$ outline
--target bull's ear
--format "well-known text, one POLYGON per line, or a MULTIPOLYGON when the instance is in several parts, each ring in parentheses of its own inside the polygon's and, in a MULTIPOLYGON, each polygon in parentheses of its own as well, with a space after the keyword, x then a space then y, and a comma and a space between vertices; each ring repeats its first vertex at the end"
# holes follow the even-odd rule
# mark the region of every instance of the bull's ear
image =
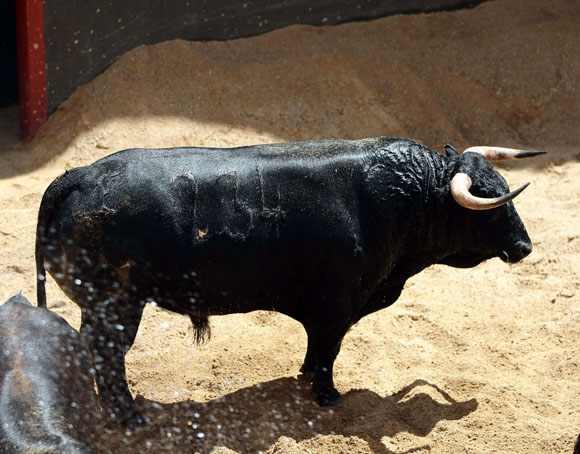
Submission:
POLYGON ((458 157, 459 155, 459 153, 452 145, 446 144, 444 147, 446 154, 447 157, 458 157))

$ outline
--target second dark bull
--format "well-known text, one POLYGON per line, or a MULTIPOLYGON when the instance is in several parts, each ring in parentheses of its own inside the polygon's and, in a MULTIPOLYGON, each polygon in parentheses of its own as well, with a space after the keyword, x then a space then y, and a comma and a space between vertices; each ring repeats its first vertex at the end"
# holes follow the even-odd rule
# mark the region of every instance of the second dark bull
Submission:
POLYGON ((91 454, 100 428, 100 412, 94 387, 94 378, 88 350, 82 338, 64 319, 54 312, 41 308, 33 307, 25 297, 19 294, 10 298, 0 308, 0 454, 91 454))
POLYGON ((495 256, 513 264, 532 252, 531 241, 511 201, 524 187, 513 192, 485 158, 508 159, 538 154, 504 149, 474 148, 461 155, 448 145, 445 157, 411 140, 382 137, 353 141, 328 140, 222 149, 187 148, 167 149, 134 149, 121 151, 85 167, 73 169, 56 179, 44 193, 39 214, 36 251, 39 305, 45 304, 45 267, 68 296, 82 308, 82 332, 88 336, 99 374, 98 385, 102 403, 126 425, 143 424, 126 383, 124 356, 133 344, 146 301, 154 300, 161 307, 191 317, 199 340, 209 333, 208 316, 264 310, 280 311, 302 323, 309 338, 302 372, 313 374, 312 389, 320 405, 333 405, 341 399, 333 383, 333 365, 345 333, 360 319, 397 301, 407 279, 434 263, 469 268, 495 256))

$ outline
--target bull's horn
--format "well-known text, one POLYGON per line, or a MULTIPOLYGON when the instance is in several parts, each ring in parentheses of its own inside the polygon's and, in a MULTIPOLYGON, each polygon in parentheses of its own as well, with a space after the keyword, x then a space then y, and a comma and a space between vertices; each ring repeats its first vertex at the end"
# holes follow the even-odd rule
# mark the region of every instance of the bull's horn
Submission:
POLYGON ((457 173, 452 179, 450 185, 451 194, 456 202, 462 207, 473 210, 489 210, 503 205, 511 201, 523 191, 530 183, 528 183, 513 191, 499 197, 491 198, 484 198, 475 196, 469 192, 472 182, 471 178, 466 173, 457 173))
POLYGON ((519 159, 533 157, 547 153, 545 151, 529 150, 524 150, 500 147, 486 146, 475 146, 466 149, 463 153, 472 152, 480 154, 486 158, 490 162, 498 161, 519 159))

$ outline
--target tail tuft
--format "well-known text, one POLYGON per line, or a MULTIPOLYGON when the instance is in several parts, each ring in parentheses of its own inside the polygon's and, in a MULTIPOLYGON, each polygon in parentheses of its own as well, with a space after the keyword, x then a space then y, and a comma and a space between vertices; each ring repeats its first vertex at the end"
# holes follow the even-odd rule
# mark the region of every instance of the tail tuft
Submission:
POLYGON ((191 320, 193 325, 195 343, 202 344, 210 339, 211 335, 211 331, 209 321, 207 317, 194 316, 190 315, 191 320))

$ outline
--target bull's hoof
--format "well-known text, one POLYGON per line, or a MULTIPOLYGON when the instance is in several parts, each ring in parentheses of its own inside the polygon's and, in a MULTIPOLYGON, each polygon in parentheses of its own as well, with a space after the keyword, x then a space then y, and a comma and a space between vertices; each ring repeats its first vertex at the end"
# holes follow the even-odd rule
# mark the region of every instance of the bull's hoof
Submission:
POLYGON ((338 404, 343 401, 343 398, 337 390, 333 389, 330 393, 316 393, 316 397, 317 403, 321 406, 333 406, 338 404))
POLYGON ((124 428, 131 429, 135 429, 146 426, 149 422, 147 418, 140 413, 136 413, 127 418, 120 421, 124 428))
POLYGON ((109 418, 110 423, 121 426, 122 428, 131 430, 146 426, 149 422, 147 418, 137 411, 126 413, 119 415, 118 413, 114 412, 109 413, 109 418))

